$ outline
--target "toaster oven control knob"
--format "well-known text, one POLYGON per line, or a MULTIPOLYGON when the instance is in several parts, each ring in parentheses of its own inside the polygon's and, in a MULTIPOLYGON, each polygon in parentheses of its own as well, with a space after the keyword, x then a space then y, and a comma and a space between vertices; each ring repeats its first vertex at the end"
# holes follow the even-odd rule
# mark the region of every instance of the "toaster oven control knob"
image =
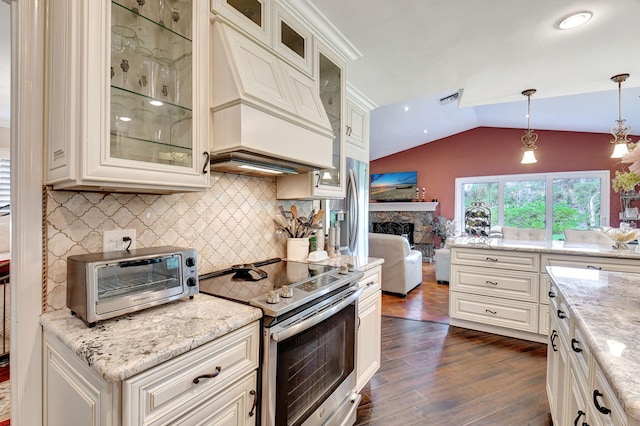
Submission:
POLYGON ((280 289, 280 296, 284 298, 289 298, 293 297, 293 288, 287 285, 283 285, 280 289))
POLYGON ((191 267, 195 266, 195 259, 192 257, 188 257, 187 259, 186 257, 185 263, 187 267, 191 267))
POLYGON ((275 304, 279 303, 280 299, 279 294, 275 291, 269 291, 266 296, 266 302, 270 304, 275 304))
POLYGON ((187 285, 188 287, 192 287, 196 286, 196 281, 193 277, 189 277, 187 280, 187 285))

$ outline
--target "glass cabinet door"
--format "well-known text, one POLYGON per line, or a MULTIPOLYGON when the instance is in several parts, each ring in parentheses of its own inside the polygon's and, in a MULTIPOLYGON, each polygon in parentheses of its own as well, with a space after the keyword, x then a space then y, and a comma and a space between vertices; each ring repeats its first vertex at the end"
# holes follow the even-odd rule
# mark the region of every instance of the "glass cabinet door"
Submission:
POLYGON ((193 147, 192 18, 192 0, 114 0, 111 4, 110 128, 109 157, 150 163, 192 167, 194 159, 193 147))
POLYGON ((342 123, 341 117, 343 96, 342 77, 342 69, 321 52, 318 57, 319 63, 319 84, 320 96, 332 127, 335 137, 333 141, 333 150, 332 165, 336 168, 332 170, 324 169, 319 171, 318 186, 330 187, 339 189, 341 186, 341 174, 343 170, 341 166, 342 159, 343 139, 341 127, 342 123))

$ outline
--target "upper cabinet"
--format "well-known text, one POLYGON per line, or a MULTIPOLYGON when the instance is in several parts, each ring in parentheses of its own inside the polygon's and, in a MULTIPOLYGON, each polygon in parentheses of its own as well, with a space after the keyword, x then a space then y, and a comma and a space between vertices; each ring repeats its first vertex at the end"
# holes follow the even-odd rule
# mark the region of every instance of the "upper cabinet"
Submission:
POLYGON ((208 159, 209 129, 208 83, 209 79, 209 8, 205 1, 153 0, 142 1, 134 0, 103 1, 87 0, 57 0, 49 4, 47 51, 47 182, 55 189, 70 189, 161 193, 201 190, 209 187, 208 159))
POLYGON ((347 97, 345 134, 346 138, 346 156, 352 158, 365 162, 369 162, 370 111, 376 107, 374 103, 367 98, 354 87, 347 83, 347 97))
POLYGON ((345 162, 346 148, 343 128, 346 104, 345 99, 346 88, 345 71, 345 62, 335 53, 321 43, 317 43, 316 50, 316 68, 315 73, 321 100, 330 122, 334 137, 332 147, 332 167, 319 170, 304 174, 277 177, 277 199, 310 199, 333 198, 344 198, 346 189, 345 168, 345 162))
POLYGON ((271 43, 272 26, 271 15, 271 0, 212 0, 211 4, 212 12, 222 17, 229 23, 263 43, 267 45, 271 43))

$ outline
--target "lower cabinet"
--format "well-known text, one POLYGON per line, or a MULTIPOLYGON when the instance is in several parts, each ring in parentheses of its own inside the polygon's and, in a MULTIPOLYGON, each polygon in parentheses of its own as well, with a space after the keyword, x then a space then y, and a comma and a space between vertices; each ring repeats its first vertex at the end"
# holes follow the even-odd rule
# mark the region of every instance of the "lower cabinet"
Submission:
POLYGON ((596 426, 605 425, 618 426, 634 425, 638 423, 630 422, 600 368, 584 338, 585 333, 576 322, 574 313, 569 310, 566 302, 555 285, 551 284, 551 292, 549 320, 550 327, 549 342, 547 353, 547 380, 546 385, 550 408, 554 424, 561 425, 583 425, 596 426))
POLYGON ((44 331, 44 353, 43 408, 45 425, 106 425, 111 426, 180 424, 189 425, 254 425, 257 411, 257 372, 259 356, 259 323, 255 322, 231 333, 136 375, 116 383, 107 382, 91 369, 75 354, 56 338, 44 331))
POLYGON ((363 279, 359 282, 360 286, 364 290, 359 300, 358 309, 359 324, 357 333, 356 364, 357 379, 356 390, 358 392, 368 383, 371 378, 380 367, 381 357, 380 353, 381 345, 381 266, 378 266, 365 272, 363 279))

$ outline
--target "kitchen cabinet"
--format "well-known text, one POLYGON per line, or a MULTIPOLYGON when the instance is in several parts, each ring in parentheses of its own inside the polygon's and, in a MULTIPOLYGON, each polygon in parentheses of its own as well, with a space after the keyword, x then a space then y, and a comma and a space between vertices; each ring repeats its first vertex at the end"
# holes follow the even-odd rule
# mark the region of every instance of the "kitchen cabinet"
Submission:
POLYGON ((365 162, 369 162, 370 154, 370 113, 377 106, 354 87, 347 82, 346 117, 345 133, 346 139, 346 157, 353 158, 365 162))
POLYGON ((258 397, 257 390, 257 373, 259 357, 259 321, 255 322, 131 377, 118 382, 107 382, 58 339, 44 330, 44 425, 90 424, 111 426, 175 424, 204 424, 249 425, 255 424, 258 397))
POLYGON ((547 381, 546 385, 552 417, 555 424, 570 424, 609 425, 623 426, 629 424, 629 420, 591 351, 586 339, 586 332, 578 323, 575 313, 557 286, 552 282, 550 305, 550 337, 547 355, 547 381))
POLYGON ((359 281, 359 285, 364 290, 359 300, 358 309, 359 324, 357 334, 356 359, 356 372, 357 376, 356 391, 360 392, 362 388, 366 385, 380 367, 381 357, 381 266, 377 266, 366 271, 364 277, 359 281))
POLYGON ((46 183, 56 189, 161 193, 204 190, 209 187, 210 179, 207 167, 210 119, 208 106, 209 50, 209 9, 206 1, 186 2, 170 2, 148 1, 142 4, 121 1, 61 0, 50 3, 48 10, 47 66, 46 151, 46 183))
POLYGON ((323 106, 329 118, 334 137, 332 148, 332 168, 327 168, 303 174, 277 177, 277 199, 311 199, 344 198, 346 194, 345 163, 346 147, 343 130, 345 109, 346 89, 345 62, 327 46, 318 42, 316 46, 316 71, 318 87, 323 106))
POLYGON ((237 29, 275 52, 280 57, 308 75, 312 75, 314 52, 313 47, 314 37, 310 29, 303 25, 301 21, 295 17, 293 12, 278 2, 269 0, 213 0, 211 10, 215 14, 237 29))

